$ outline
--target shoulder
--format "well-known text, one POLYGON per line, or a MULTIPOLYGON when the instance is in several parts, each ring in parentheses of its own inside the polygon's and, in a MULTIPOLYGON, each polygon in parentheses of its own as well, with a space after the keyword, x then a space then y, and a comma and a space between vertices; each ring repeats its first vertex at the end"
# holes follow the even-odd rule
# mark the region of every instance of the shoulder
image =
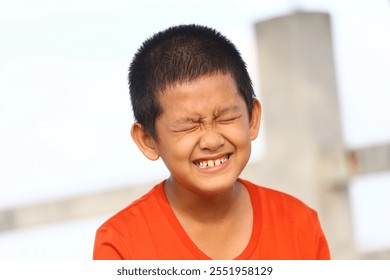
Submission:
POLYGON ((145 194, 139 198, 134 201, 126 207, 115 214, 105 221, 98 230, 102 228, 113 228, 119 231, 125 227, 131 220, 131 224, 135 227, 145 219, 145 217, 154 215, 154 213, 159 212, 159 192, 163 185, 162 182, 154 187, 145 194))
POLYGON ((290 216, 294 215, 307 216, 307 218, 317 220, 317 214, 315 210, 314 210, 300 199, 284 192, 266 187, 257 185, 249 181, 240 179, 242 183, 246 186, 251 194, 252 200, 256 207, 259 207, 269 215, 283 215, 290 216))
POLYGON ((163 182, 156 186, 147 193, 113 216, 103 223, 96 231, 94 249, 94 259, 147 259, 156 257, 154 247, 161 231, 166 227, 166 222, 162 208, 163 198, 162 200, 163 186, 163 182))
POLYGON ((256 185, 248 181, 242 180, 245 185, 251 194, 252 202, 254 210, 255 221, 260 232, 261 246, 260 250, 263 258, 284 259, 330 259, 328 246, 318 218, 317 212, 296 197, 280 191, 256 185))

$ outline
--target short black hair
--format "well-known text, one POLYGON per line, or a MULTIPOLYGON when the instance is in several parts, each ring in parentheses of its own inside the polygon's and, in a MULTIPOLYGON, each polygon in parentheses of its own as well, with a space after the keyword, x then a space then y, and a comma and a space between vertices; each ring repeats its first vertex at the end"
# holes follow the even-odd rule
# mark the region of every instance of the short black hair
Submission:
POLYGON ((158 139, 155 127, 155 122, 162 112, 158 97, 168 86, 191 81, 206 75, 220 74, 230 74, 235 81, 238 91, 246 103, 250 120, 255 96, 251 79, 247 71, 246 64, 234 44, 219 32, 209 27, 194 24, 174 26, 155 34, 144 42, 135 55, 130 65, 128 78, 130 94, 134 117, 154 139, 158 139))

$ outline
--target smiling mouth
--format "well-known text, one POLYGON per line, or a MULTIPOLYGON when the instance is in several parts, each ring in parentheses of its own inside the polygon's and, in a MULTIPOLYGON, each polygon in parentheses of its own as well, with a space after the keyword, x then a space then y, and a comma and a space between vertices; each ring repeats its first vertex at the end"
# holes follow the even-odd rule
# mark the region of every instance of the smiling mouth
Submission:
POLYGON ((213 167, 218 166, 226 162, 227 162, 231 155, 232 154, 226 154, 226 155, 220 158, 216 159, 208 159, 196 161, 194 163, 196 166, 202 169, 209 168, 213 167))

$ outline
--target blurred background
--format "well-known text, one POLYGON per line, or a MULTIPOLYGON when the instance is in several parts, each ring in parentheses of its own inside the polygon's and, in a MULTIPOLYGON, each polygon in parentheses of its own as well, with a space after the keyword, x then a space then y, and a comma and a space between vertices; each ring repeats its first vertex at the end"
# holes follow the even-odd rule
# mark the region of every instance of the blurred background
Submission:
MULTIPOLYGON (((335 259, 390 259, 390 109, 390 3, 386 0, 304 0, 300 1, 274 0, 209 1, 149 0, 137 1, 115 0, 72 0, 66 1, 28 0, 0 1, 0 259, 91 259, 95 231, 102 222, 169 175, 161 161, 150 162, 138 151, 128 132, 133 121, 127 87, 127 68, 136 50, 147 37, 171 25, 194 23, 211 26, 227 36, 235 43, 247 63, 256 91, 265 111, 260 137, 253 144, 253 154, 245 176, 259 184, 281 189, 299 197, 318 211, 335 259), (315 162, 316 171, 321 170, 311 182, 318 182, 302 188, 282 170, 294 165, 294 160, 285 160, 292 165, 279 166, 284 154, 271 160, 269 156, 285 149, 294 150, 294 146, 282 148, 285 139, 272 141, 266 136, 277 135, 271 121, 277 109, 267 103, 270 76, 267 45, 280 28, 302 16, 309 21, 305 15, 319 15, 323 24, 319 26, 318 38, 329 43, 330 58, 325 61, 330 72, 333 99, 325 104, 315 104, 319 109, 331 112, 331 125, 336 131, 332 140, 336 149, 331 150, 315 143, 304 153, 311 153, 305 158, 315 162), (275 162, 279 172, 272 177, 285 177, 285 184, 265 177, 272 171, 275 162), (334 167, 324 155, 332 154, 338 160, 334 167), (278 26, 278 18, 284 19, 283 24, 278 26)), ((298 172, 314 174, 303 167, 298 172)), ((312 83, 309 78, 296 84, 312 83)), ((292 40, 287 33, 283 40, 292 40)), ((301 129, 293 126, 296 135, 301 129)), ((312 107, 301 110, 317 111, 312 107)), ((296 103, 305 104, 300 98, 296 103)), ((274 64, 283 65, 283 60, 274 64)))

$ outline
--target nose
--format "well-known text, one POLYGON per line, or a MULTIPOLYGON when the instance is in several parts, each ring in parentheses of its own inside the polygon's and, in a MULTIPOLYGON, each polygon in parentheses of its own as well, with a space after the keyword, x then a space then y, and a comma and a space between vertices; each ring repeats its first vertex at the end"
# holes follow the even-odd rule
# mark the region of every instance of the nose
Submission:
POLYGON ((223 136, 217 131, 214 128, 210 127, 205 129, 203 134, 200 139, 199 144, 199 145, 202 150, 206 150, 215 151, 217 150, 224 145, 225 140, 223 136))

